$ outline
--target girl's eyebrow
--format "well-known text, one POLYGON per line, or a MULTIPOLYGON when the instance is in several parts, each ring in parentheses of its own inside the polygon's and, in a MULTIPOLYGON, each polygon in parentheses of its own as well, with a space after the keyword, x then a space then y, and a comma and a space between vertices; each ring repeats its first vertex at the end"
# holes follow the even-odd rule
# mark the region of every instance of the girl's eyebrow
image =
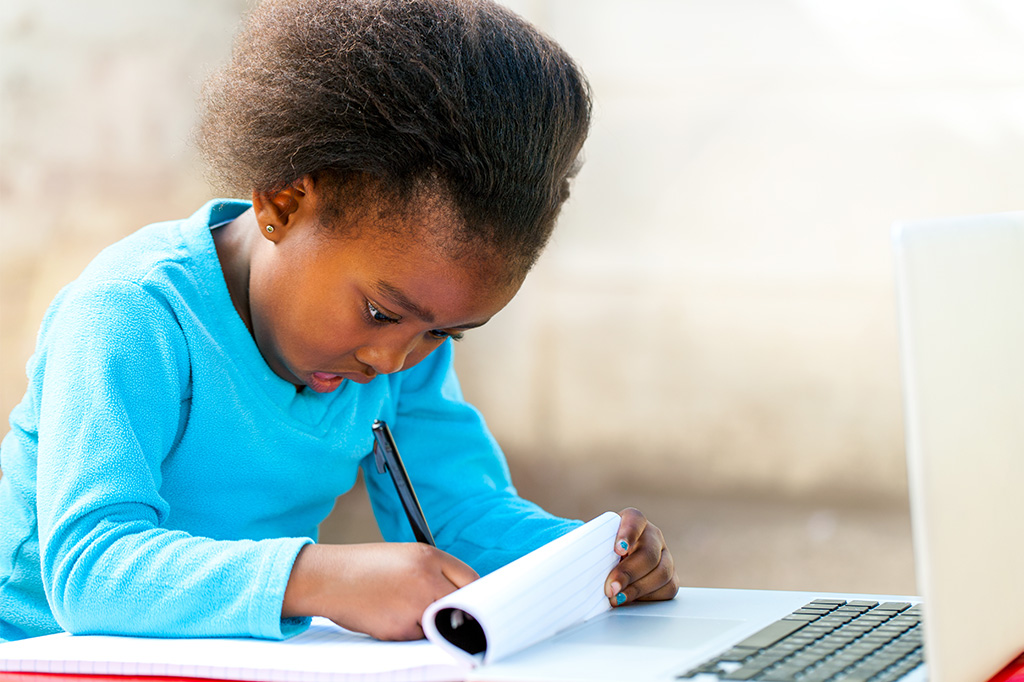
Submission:
POLYGON ((403 308, 422 320, 428 323, 433 323, 435 318, 431 312, 417 305, 399 289, 393 285, 383 280, 378 280, 374 285, 381 293, 389 298, 403 308))
MULTIPOLYGON (((375 288, 382 294, 400 306, 428 324, 433 324, 435 320, 434 314, 415 303, 399 289, 393 285, 383 280, 378 280, 375 284, 375 288)), ((458 326, 452 328, 466 330, 483 326, 489 319, 458 326)))

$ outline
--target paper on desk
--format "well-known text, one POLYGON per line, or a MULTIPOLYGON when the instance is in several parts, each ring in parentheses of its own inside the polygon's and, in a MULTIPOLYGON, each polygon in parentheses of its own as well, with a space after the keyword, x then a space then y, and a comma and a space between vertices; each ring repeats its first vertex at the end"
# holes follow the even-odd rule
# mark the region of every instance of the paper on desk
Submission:
POLYGON ((384 642, 342 629, 325 619, 315 618, 307 631, 282 642, 247 638, 131 638, 95 635, 76 636, 61 634, 21 640, 0 645, 0 669, 28 672, 187 677, 274 682, 314 681, 319 682, 395 679, 423 682, 462 679, 470 666, 458 661, 425 640, 414 642, 384 642))
POLYGON ((487 645, 481 661, 486 664, 522 650, 571 626, 589 619, 612 608, 604 591, 604 584, 609 572, 620 560, 613 550, 620 519, 617 513, 608 512, 552 542, 431 604, 424 613, 422 624, 427 638, 456 657, 468 663, 480 663, 481 655, 470 654, 446 639, 438 629, 439 619, 449 618, 447 609, 458 609, 472 616, 483 629, 487 645))

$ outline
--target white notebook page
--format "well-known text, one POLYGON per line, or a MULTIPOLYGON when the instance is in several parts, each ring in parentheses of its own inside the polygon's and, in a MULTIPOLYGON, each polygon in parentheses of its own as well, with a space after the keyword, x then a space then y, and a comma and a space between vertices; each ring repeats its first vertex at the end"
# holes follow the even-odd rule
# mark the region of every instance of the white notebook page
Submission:
POLYGON ((487 641, 487 649, 482 658, 485 664, 519 651, 575 624, 582 622, 611 608, 604 591, 604 584, 609 572, 620 560, 613 547, 621 517, 611 511, 600 516, 560 538, 433 603, 424 614, 423 627, 427 637, 457 657, 470 661, 478 659, 444 640, 436 626, 435 616, 440 609, 455 608, 471 614, 483 628, 487 641))

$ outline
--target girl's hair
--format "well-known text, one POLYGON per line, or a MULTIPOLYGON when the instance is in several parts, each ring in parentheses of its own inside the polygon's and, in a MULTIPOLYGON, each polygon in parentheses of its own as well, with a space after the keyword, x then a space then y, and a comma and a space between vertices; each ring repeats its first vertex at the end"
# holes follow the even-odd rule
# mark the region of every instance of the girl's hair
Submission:
POLYGON ((485 247, 506 258, 512 276, 525 274, 544 247, 569 188, 589 126, 591 107, 589 87, 582 72, 558 45, 514 13, 488 0, 266 0, 254 11, 238 37, 230 63, 207 83, 201 102, 202 114, 196 137, 216 181, 231 192, 273 191, 308 173, 327 194, 323 221, 337 223, 347 207, 370 198, 384 211, 399 211, 413 199, 426 200, 455 211, 457 234, 436 236, 451 246, 485 247))

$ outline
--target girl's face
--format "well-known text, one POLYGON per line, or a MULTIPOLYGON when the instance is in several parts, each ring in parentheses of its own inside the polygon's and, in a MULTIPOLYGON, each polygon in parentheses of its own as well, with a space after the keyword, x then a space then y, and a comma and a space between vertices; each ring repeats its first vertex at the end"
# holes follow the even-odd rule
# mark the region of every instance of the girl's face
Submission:
MULTIPOLYGON (((267 232, 266 210, 261 220, 261 202, 254 201, 257 226, 262 239, 255 239, 249 256, 248 305, 250 329, 263 356, 275 373, 293 384, 324 393, 335 390, 344 380, 366 383, 378 375, 401 371, 417 364, 449 338, 459 339, 464 331, 483 325, 510 301, 521 283, 503 284, 495 275, 500 264, 481 256, 452 260, 420 235, 442 234, 452 226, 434 210, 400 219, 396 229, 382 229, 375 214, 356 220, 340 238, 321 226, 308 195, 267 232)), ((273 213, 281 206, 267 207, 273 213)))

